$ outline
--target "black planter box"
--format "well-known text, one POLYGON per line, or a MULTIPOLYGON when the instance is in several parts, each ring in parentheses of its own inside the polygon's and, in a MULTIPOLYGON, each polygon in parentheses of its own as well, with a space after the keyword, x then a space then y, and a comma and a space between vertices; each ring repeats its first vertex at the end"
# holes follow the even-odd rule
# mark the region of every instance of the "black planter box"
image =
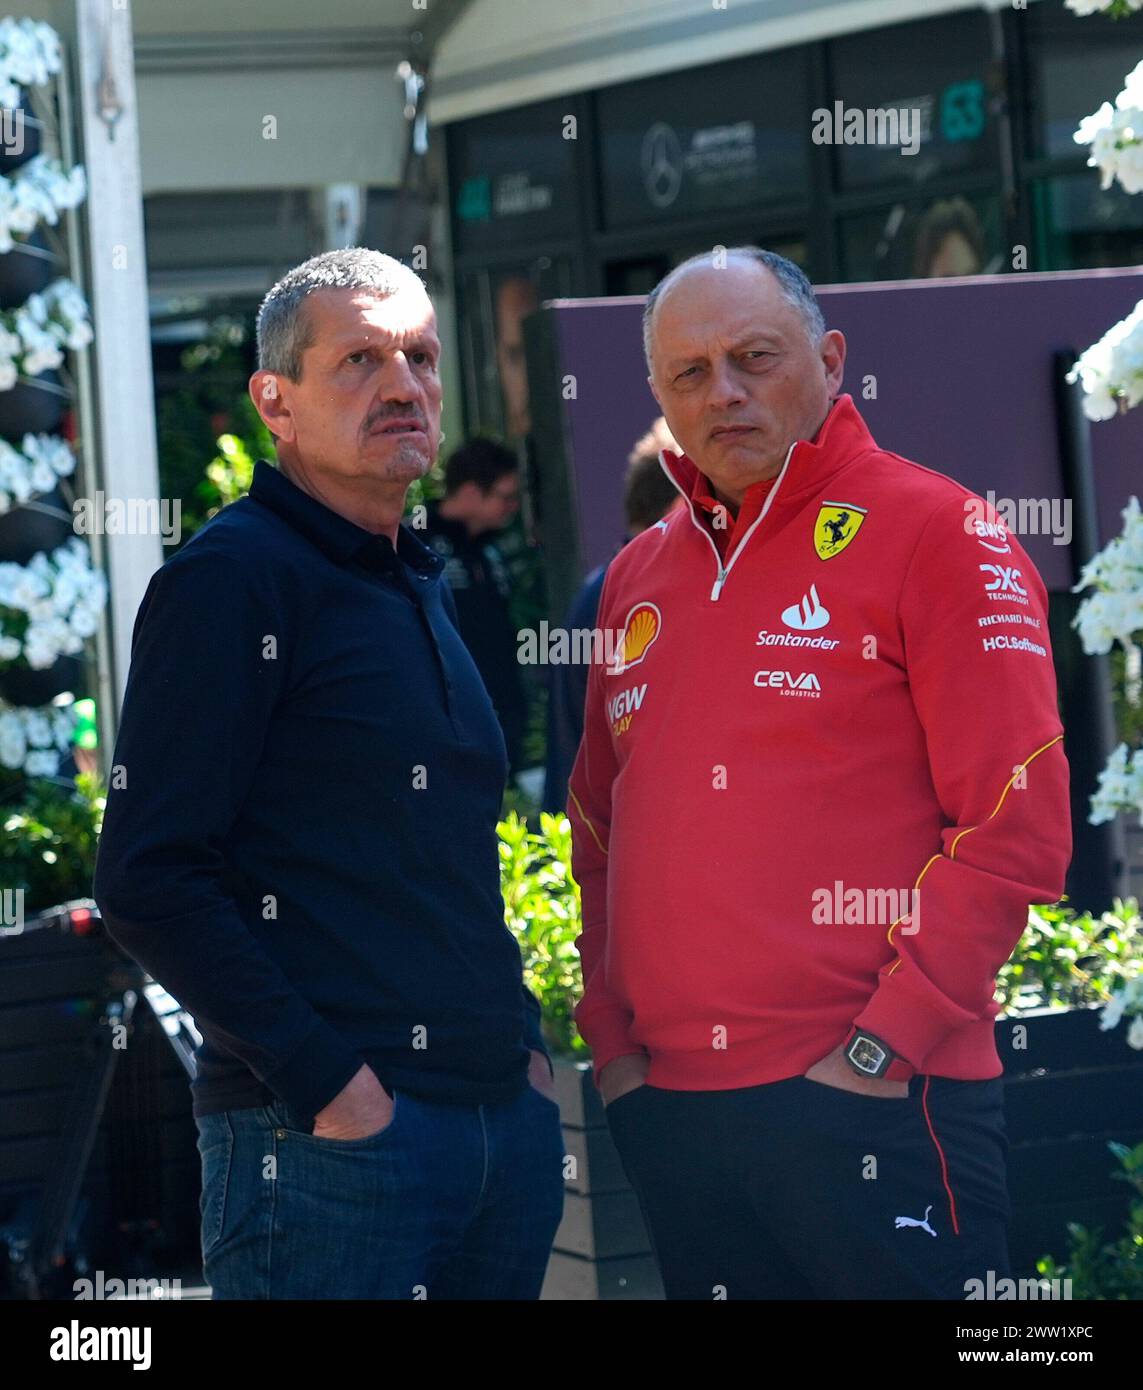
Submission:
POLYGON ((42 292, 60 274, 58 258, 48 245, 47 238, 41 230, 36 230, 22 241, 15 241, 12 250, 0 256, 0 310, 8 310, 21 306, 32 294, 42 292))
POLYGON ((59 372, 47 371, 35 377, 21 377, 11 389, 0 392, 0 436, 18 443, 27 432, 52 434, 57 432, 70 403, 70 393, 62 386, 59 372))
POLYGON ((51 667, 41 670, 19 667, 11 667, 0 672, 0 694, 9 704, 37 708, 48 704, 66 690, 80 696, 84 688, 85 673, 82 660, 76 656, 63 656, 51 667))
POLYGON ((1013 1272, 1018 1278, 1035 1275, 1035 1260, 1048 1253, 1061 1263, 1068 1257, 1068 1222, 1103 1228, 1105 1239, 1112 1240, 1122 1231, 1134 1189, 1111 1177, 1120 1165, 1107 1147, 1112 1140, 1132 1147, 1143 1141, 1143 1052, 1126 1045, 1128 1019, 1105 1032, 1098 1027, 1102 1009, 1098 1006, 1063 1010, 1043 1010, 996 1020, 996 1044, 1004 1066, 1005 1102, 1009 1142, 1008 1184, 1013 1213, 1010 1243, 1013 1272))
POLYGON ((73 513, 69 510, 59 486, 53 492, 40 496, 0 514, 0 562, 12 562, 25 565, 39 552, 50 553, 63 544, 75 534, 73 513))
POLYGON ((8 127, 4 134, 10 135, 13 144, 22 143, 22 148, 18 154, 5 143, 0 142, 0 174, 10 176, 19 168, 41 153, 43 124, 32 112, 25 97, 18 107, 9 109, 6 115, 8 127))
MULTIPOLYGON (((138 972, 101 931, 82 936, 52 926, 57 914, 29 913, 22 934, 0 936, 0 1302, 5 1298, 5 1242, 29 1231, 58 1150, 57 1146, 79 1087, 90 1092, 91 1038, 105 993, 133 986, 138 972)), ((83 1175, 73 1232, 92 1269, 101 1267, 109 1277, 144 1275, 198 1265, 200 1167, 188 1080, 152 1011, 139 1000, 130 1042, 118 1059, 96 1138, 83 1175)))

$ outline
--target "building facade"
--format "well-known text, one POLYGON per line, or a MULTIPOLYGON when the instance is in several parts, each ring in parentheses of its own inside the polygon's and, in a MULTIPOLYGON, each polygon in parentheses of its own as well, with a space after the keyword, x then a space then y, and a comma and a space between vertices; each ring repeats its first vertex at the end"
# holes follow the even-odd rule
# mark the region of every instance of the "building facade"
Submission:
MULTIPOLYGON (((928 7, 929 17, 889 25, 870 22, 894 6, 864 6, 867 28, 831 33, 837 7, 819 7, 819 37, 562 94, 451 121, 447 129, 449 209, 466 427, 516 433, 528 424, 518 321, 545 298, 644 294, 680 259, 718 244, 755 243, 788 255, 819 285, 962 274, 1001 274, 1126 265, 1143 261, 1143 203, 1114 188, 1105 192, 1072 136, 1081 119, 1121 89, 1126 72, 1143 56, 1143 23, 1080 19, 1052 0, 1025 8, 928 7), (877 111, 905 113, 896 143, 847 143, 862 118, 877 111)), ((442 63, 463 36, 463 23, 443 46, 442 63)), ((473 99, 502 99, 508 83, 473 99)))

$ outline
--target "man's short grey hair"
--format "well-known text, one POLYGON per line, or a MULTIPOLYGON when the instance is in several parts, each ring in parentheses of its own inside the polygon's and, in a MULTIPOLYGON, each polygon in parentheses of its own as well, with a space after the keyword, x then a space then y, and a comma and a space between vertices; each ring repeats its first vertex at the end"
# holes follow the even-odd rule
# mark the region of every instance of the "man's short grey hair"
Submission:
POLYGON ((258 311, 256 330, 258 368, 282 375, 295 383, 301 378, 303 352, 313 344, 312 326, 303 308, 305 298, 317 291, 331 289, 351 289, 370 290, 383 297, 403 291, 413 291, 428 298, 427 288, 416 272, 393 257, 369 248, 355 247, 326 252, 311 258, 291 270, 268 291, 258 311))
POLYGON ((775 276, 784 296, 801 314, 808 337, 815 348, 826 330, 825 319, 811 283, 799 266, 780 254, 749 245, 744 245, 695 254, 672 269, 653 289, 646 299, 642 320, 645 357, 649 373, 651 369, 651 351, 655 310, 662 295, 686 269, 701 264, 711 266, 733 258, 750 260, 763 266, 775 276))

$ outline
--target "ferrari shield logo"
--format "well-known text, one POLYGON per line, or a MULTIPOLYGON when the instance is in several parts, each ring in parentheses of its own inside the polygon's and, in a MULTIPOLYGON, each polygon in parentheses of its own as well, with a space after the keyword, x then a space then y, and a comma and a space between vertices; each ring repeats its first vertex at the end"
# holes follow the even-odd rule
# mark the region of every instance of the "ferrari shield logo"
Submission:
POLYGON ((815 549, 819 557, 824 560, 831 559, 847 547, 857 534, 866 514, 866 510, 849 504, 823 503, 820 508, 815 525, 814 538, 815 549))

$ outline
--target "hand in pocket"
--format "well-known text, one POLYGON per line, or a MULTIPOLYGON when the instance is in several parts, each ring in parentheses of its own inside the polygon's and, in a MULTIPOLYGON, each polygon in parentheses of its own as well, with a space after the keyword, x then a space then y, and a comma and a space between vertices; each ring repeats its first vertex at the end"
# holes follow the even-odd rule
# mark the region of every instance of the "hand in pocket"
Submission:
POLYGON ((356 1140, 373 1137, 386 1129, 393 1117, 394 1101, 368 1065, 364 1064, 338 1095, 316 1115, 312 1133, 315 1138, 338 1140, 356 1140))

